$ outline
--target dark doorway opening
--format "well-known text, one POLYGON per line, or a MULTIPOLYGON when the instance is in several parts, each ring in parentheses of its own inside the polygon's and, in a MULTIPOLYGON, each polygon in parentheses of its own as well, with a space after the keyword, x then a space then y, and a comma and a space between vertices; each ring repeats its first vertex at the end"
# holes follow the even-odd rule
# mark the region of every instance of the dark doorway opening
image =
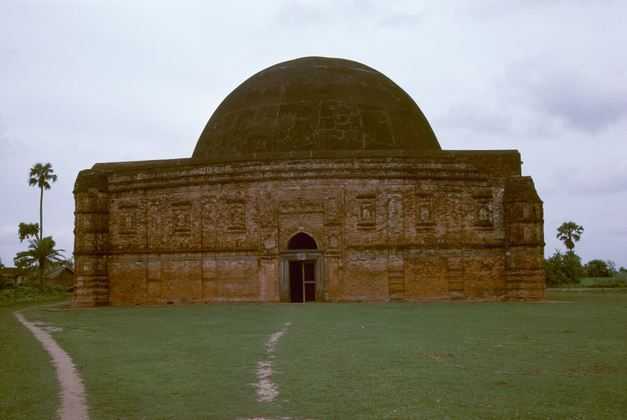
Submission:
POLYGON ((316 300, 316 259, 307 259, 307 250, 315 250, 318 248, 314 239, 309 235, 300 231, 292 237, 288 243, 288 249, 292 251, 303 251, 297 260, 293 260, 289 261, 289 291, 290 301, 302 303, 307 302, 311 302, 316 300))
POLYGON ((317 249, 317 245, 314 239, 310 236, 303 232, 299 232, 290 239, 288 243, 288 249, 293 250, 304 250, 317 249))
POLYGON ((290 301, 300 303, 316 301, 315 260, 306 260, 304 261, 289 261, 290 285, 290 301))

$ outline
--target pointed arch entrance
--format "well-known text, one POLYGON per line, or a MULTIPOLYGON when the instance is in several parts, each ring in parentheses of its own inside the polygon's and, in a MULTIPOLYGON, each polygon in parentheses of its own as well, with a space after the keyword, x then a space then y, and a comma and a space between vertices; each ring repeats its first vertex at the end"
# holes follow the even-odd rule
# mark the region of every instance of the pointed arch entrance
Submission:
POLYGON ((317 244, 313 238, 309 235, 303 232, 299 232, 290 239, 288 243, 288 250, 314 250, 318 248, 317 244))
POLYGON ((288 240, 287 252, 283 256, 284 267, 282 279, 283 301, 301 303, 317 301, 321 295, 320 284, 320 252, 317 244, 314 238, 305 232, 298 232, 288 240))

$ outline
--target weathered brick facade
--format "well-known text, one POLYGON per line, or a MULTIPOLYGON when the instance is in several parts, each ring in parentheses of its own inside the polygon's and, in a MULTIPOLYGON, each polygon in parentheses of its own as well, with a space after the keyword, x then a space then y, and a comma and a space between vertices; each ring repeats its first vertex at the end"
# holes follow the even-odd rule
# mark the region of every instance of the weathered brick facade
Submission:
MULTIPOLYGON (((415 118, 423 118, 415 129, 423 132, 415 143, 400 136, 394 110, 387 109, 385 99, 358 97, 359 109, 334 88, 321 93, 301 89, 292 95, 315 96, 313 107, 292 99, 277 105, 278 124, 273 125, 258 118, 275 104, 256 106, 255 94, 271 92, 272 84, 266 81, 263 88, 247 86, 259 79, 259 74, 247 81, 246 118, 258 121, 257 127, 239 116, 225 128, 220 121, 239 115, 231 93, 211 119, 191 159, 100 164, 79 174, 75 188, 76 209, 75 230, 76 281, 75 304, 83 306, 180 302, 294 301, 294 287, 302 287, 303 300, 334 301, 367 301, 490 298, 542 298, 544 293, 543 250, 543 209, 531 178, 521 176, 520 154, 516 151, 441 151, 435 137, 420 145, 430 127, 420 112, 415 118), (250 142, 266 124, 274 137, 287 126, 289 150, 265 142, 265 149, 251 148, 250 142), (321 138, 356 136, 364 139, 360 146, 329 147, 321 138), (290 239, 302 232, 315 240, 315 249, 289 249, 290 239), (384 116, 373 129, 367 125, 372 111, 384 116), (347 120, 346 109, 357 110, 347 120)), ((310 62, 301 69, 306 77, 310 62)), ((315 78, 326 87, 324 77, 315 78)), ((377 73, 368 77, 386 77, 377 73)))

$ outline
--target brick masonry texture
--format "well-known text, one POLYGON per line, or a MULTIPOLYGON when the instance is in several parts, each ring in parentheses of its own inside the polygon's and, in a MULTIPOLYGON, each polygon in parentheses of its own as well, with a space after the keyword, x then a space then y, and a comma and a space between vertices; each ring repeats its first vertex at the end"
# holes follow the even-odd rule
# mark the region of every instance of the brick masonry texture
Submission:
POLYGON ((182 302, 288 301, 289 297, 288 261, 296 258, 316 260, 316 299, 326 301, 370 301, 472 298, 542 298, 544 293, 542 204, 529 177, 519 176, 520 163, 516 152, 485 153, 481 172, 473 163, 482 156, 474 155, 469 161, 463 153, 441 152, 442 157, 367 159, 315 159, 199 165, 190 160, 186 166, 180 161, 155 167, 105 165, 80 173, 76 190, 75 250, 77 263, 76 305, 135 304, 182 302), (288 240, 301 231, 315 239, 318 249, 298 252, 288 249, 288 240))
POLYGON ((194 302, 284 302, 294 300, 294 267, 312 267, 316 290, 308 297, 317 301, 368 301, 458 299, 542 299, 544 294, 543 248, 543 208, 531 178, 522 176, 520 155, 516 150, 488 151, 443 151, 424 115, 404 91, 381 73, 360 63, 339 59, 309 57, 278 64, 256 74, 233 91, 215 111, 202 133, 191 158, 154 161, 102 163, 80 172, 75 183, 75 304, 81 306, 151 304, 194 302), (315 240, 315 249, 289 249, 290 239, 302 232, 315 240))

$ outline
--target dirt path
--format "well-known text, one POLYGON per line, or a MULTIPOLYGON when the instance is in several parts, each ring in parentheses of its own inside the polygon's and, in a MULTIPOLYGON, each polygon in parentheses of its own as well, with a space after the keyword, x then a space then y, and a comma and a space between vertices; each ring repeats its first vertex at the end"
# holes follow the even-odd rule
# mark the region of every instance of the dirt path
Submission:
POLYGON ((56 342, 49 333, 49 331, 55 331, 53 327, 45 327, 36 322, 31 322, 25 319, 21 313, 15 311, 15 315, 19 322, 25 326, 40 342, 51 357, 57 373, 57 377, 61 388, 61 397, 62 401, 58 413, 60 420, 89 420, 86 402, 84 386, 78 374, 70 357, 56 342))
POLYGON ((279 340, 287 331, 291 323, 287 321, 284 325, 282 329, 270 335, 265 344, 266 352, 266 359, 257 362, 257 383, 255 384, 257 391, 257 402, 272 402, 279 394, 277 385, 272 382, 272 375, 273 371, 272 367, 274 356, 274 352, 279 340))

